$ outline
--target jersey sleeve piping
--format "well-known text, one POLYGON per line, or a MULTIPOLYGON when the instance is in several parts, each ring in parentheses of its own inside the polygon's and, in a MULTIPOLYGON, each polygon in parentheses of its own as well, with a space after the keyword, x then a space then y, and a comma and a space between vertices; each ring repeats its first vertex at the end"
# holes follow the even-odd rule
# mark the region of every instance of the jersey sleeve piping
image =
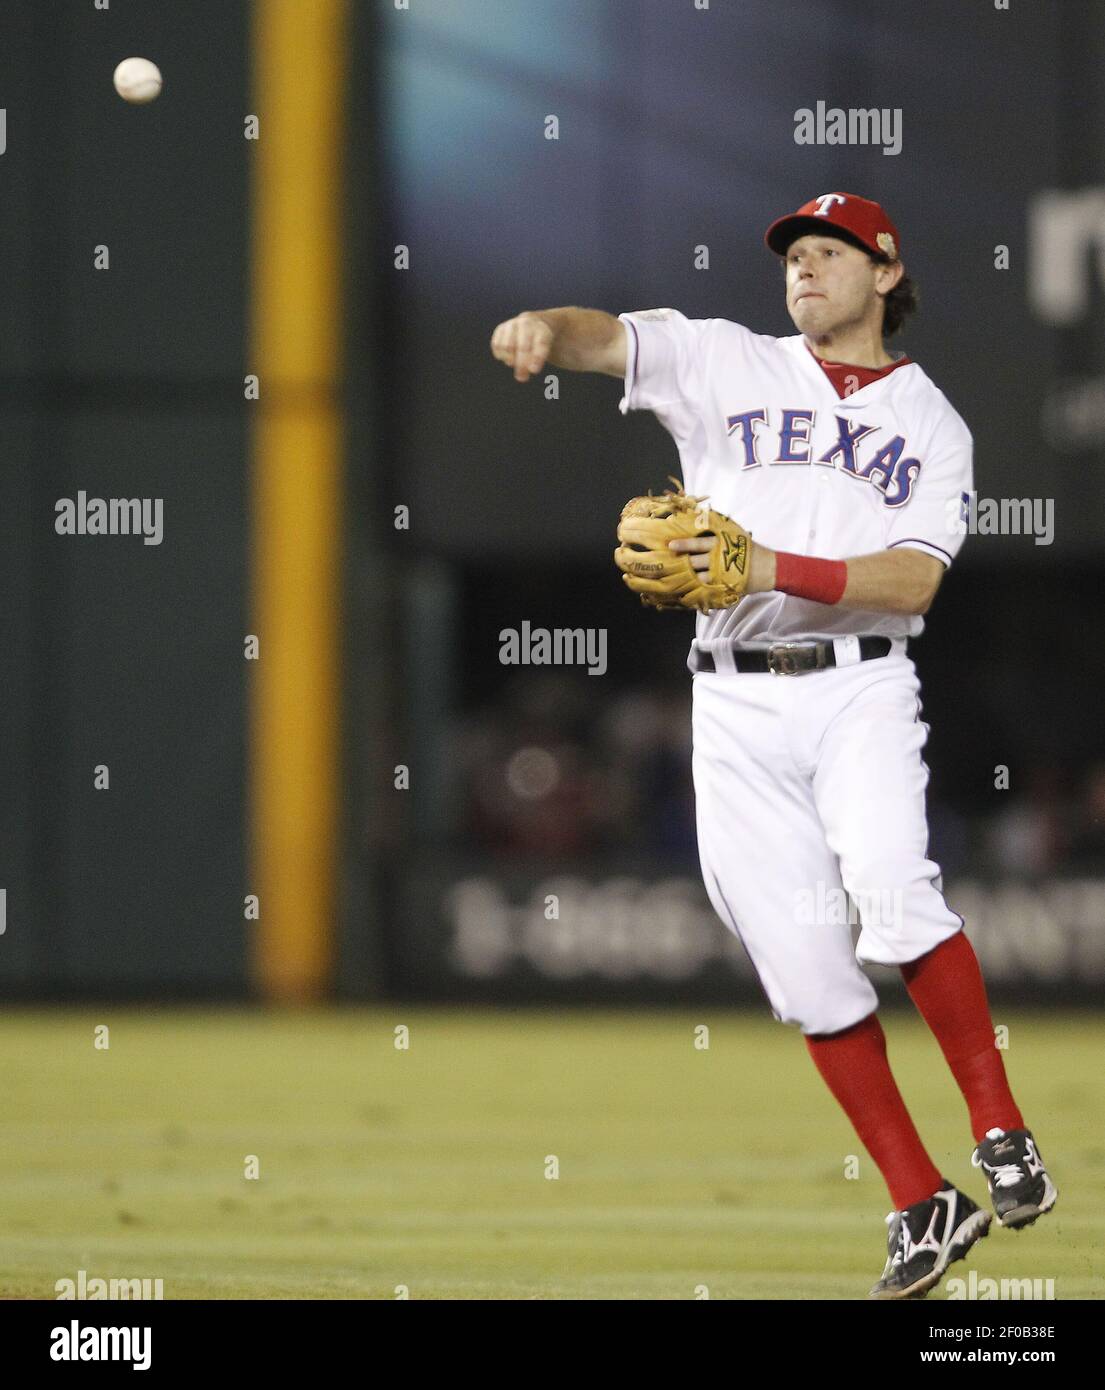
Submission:
POLYGON ((905 546, 918 549, 933 556, 942 562, 946 567, 950 567, 953 557, 947 552, 929 542, 919 538, 902 538, 891 543, 887 548, 890 549, 899 546, 905 546))

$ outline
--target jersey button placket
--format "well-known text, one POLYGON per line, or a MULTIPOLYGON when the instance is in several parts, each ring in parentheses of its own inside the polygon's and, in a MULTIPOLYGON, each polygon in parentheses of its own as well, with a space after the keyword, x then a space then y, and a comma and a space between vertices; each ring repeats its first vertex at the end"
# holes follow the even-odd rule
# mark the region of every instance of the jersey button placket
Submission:
POLYGON ((811 470, 811 484, 809 530, 807 540, 807 545, 815 541, 816 531, 816 525, 819 493, 817 487, 818 480, 829 481, 823 465, 818 465, 812 462, 809 466, 811 470))

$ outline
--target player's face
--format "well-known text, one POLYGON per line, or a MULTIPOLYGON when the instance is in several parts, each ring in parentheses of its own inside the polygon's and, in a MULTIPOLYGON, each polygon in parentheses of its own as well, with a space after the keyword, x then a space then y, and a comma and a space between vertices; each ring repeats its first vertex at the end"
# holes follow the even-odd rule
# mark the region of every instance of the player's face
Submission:
POLYGON ((786 289, 788 310, 798 330, 813 339, 863 322, 878 311, 876 285, 880 267, 860 249, 837 238, 810 234, 798 238, 789 246, 786 256, 786 289))

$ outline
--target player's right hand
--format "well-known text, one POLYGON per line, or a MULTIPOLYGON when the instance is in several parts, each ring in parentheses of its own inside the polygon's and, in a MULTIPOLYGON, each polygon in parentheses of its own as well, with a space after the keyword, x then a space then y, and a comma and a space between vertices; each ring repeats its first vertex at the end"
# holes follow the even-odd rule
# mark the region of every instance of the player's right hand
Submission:
POLYGON ((547 322, 534 312, 526 311, 513 318, 500 323, 493 332, 490 344, 493 356, 513 369, 515 380, 523 383, 544 366, 552 347, 554 332, 547 322))

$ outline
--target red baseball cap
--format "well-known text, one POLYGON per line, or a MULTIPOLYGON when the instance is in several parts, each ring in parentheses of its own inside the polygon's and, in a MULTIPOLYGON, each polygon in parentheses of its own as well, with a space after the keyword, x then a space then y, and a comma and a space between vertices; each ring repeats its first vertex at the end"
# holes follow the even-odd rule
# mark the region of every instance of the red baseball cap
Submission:
POLYGON ((855 195, 837 192, 819 195, 802 206, 794 213, 780 218, 773 222, 765 234, 765 243, 775 254, 784 255, 790 243, 803 234, 843 234, 882 260, 895 261, 902 255, 899 233, 880 204, 855 195))

